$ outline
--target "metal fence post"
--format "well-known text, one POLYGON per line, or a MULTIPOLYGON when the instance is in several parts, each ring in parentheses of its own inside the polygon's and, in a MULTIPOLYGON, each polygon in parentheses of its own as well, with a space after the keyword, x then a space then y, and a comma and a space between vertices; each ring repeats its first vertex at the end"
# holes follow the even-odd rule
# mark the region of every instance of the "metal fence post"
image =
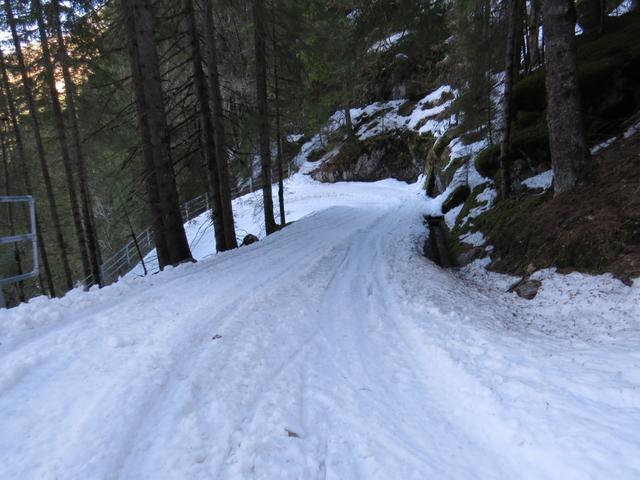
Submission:
POLYGON ((0 237, 0 244, 13 244, 26 241, 31 242, 33 254, 33 266, 32 271, 6 278, 0 278, 0 308, 6 307, 6 301, 2 288, 7 285, 18 283, 25 280, 37 277, 39 274, 39 262, 37 240, 37 228, 35 210, 35 202, 32 196, 28 195, 20 196, 0 196, 0 203, 27 203, 29 206, 29 233, 25 234, 14 235, 6 237, 0 237))

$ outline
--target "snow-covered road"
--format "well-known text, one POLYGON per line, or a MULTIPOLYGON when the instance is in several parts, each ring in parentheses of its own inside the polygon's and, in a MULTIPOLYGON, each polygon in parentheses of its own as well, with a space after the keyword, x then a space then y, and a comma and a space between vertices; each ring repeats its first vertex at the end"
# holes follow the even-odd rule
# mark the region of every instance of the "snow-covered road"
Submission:
MULTIPOLYGON (((469 270, 461 273, 441 271, 420 255, 425 205, 414 187, 393 181, 325 186, 296 175, 288 187, 290 217, 299 221, 260 243, 146 278, 129 278, 105 289, 88 293, 75 291, 59 301, 38 300, 0 315, 0 479, 389 479, 640 478, 640 287, 627 287, 610 278, 549 275, 538 299, 530 303, 501 292, 504 280, 469 270)), ((250 229, 255 205, 245 199, 236 204, 241 228, 250 229)), ((210 245, 202 242, 194 248, 201 259, 210 245)))

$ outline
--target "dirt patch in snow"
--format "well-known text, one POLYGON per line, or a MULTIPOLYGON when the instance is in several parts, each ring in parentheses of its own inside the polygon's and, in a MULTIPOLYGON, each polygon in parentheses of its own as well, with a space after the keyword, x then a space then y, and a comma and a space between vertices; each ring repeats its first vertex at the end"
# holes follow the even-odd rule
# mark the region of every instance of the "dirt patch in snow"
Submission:
POLYGON ((609 272, 626 282, 640 275, 640 134, 626 141, 618 142, 594 157, 590 179, 572 191, 554 198, 551 192, 542 195, 522 194, 516 198, 501 202, 488 212, 479 217, 476 222, 486 234, 490 244, 495 246, 491 270, 521 275, 532 268, 558 267, 562 272, 579 271, 587 273, 600 273, 609 272))

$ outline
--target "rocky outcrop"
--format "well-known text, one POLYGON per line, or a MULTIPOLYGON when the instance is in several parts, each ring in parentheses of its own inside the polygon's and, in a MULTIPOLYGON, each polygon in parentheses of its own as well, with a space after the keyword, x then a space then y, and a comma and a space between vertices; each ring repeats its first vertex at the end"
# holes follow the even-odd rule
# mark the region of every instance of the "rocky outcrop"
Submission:
POLYGON ((464 184, 465 185, 460 185, 454 189, 444 202, 442 206, 442 212, 446 213, 464 203, 471 193, 471 190, 468 185, 464 184))
POLYGON ((315 170, 310 174, 314 179, 326 183, 334 183, 340 181, 375 181, 387 178, 393 178, 408 182, 415 182, 422 171, 423 159, 433 143, 432 137, 421 135, 411 131, 394 130, 378 136, 363 140, 357 139, 348 140, 337 150, 335 154, 326 160, 315 170))
POLYGON ((425 189, 428 197, 432 198, 444 192, 446 188, 446 181, 444 177, 444 167, 449 161, 450 152, 448 148, 451 138, 445 134, 437 140, 429 151, 425 161, 424 169, 425 177, 425 189))

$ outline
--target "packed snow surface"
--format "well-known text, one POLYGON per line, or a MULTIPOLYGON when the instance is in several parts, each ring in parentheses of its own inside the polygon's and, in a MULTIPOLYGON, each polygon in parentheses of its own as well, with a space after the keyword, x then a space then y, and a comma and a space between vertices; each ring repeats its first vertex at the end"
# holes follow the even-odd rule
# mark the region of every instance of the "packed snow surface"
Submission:
MULTIPOLYGON (((537 298, 529 303, 505 291, 516 280, 487 272, 480 261, 461 271, 443 271, 420 255, 425 233, 422 216, 430 208, 417 186, 390 180, 374 183, 319 185, 300 172, 287 182, 287 213, 294 224, 252 246, 213 256, 212 237, 204 218, 190 224, 189 233, 199 262, 142 278, 134 274, 109 287, 85 293, 77 290, 58 300, 39 299, 0 314, 0 479, 367 479, 531 479, 640 478, 640 285, 627 286, 608 276, 560 275, 547 269, 535 275, 544 283, 537 298)), ((240 229, 261 234, 258 194, 235 201, 240 229)))

